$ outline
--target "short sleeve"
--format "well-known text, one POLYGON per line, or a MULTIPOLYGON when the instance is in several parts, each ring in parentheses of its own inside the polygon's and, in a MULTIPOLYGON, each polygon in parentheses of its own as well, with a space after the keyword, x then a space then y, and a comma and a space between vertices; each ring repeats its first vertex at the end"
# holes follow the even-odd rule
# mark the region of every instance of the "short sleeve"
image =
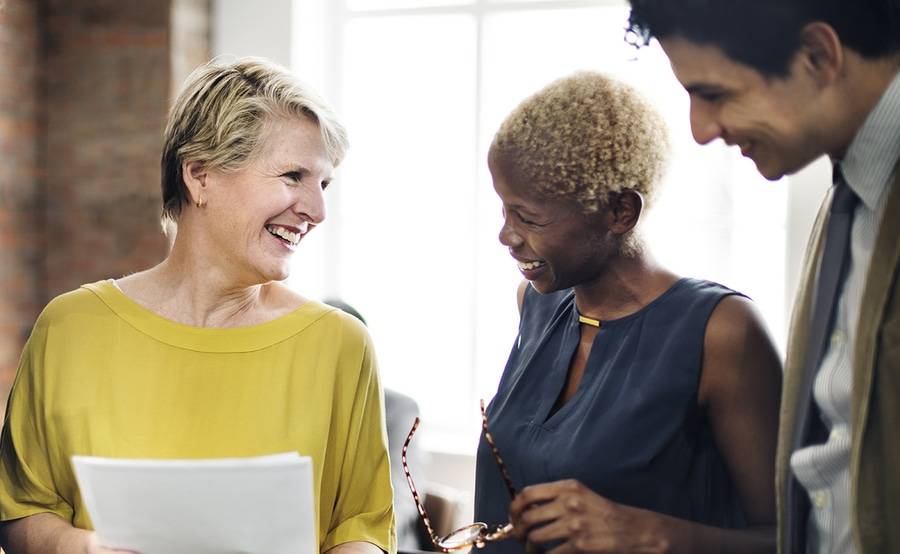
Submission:
POLYGON ((21 357, 14 384, 9 397, 6 414, 0 439, 0 522, 47 512, 53 513, 68 521, 72 520, 74 513, 73 508, 58 494, 54 482, 46 440, 41 385, 42 369, 39 362, 43 357, 33 349, 45 348, 45 341, 39 339, 37 328, 29 340, 21 357))
POLYGON ((340 544, 356 541, 369 542, 390 553, 397 552, 394 517, 392 503, 393 497, 383 413, 383 398, 371 345, 367 336, 366 343, 349 417, 350 426, 347 432, 345 454, 341 464, 339 490, 332 518, 332 524, 322 544, 322 552, 340 544))

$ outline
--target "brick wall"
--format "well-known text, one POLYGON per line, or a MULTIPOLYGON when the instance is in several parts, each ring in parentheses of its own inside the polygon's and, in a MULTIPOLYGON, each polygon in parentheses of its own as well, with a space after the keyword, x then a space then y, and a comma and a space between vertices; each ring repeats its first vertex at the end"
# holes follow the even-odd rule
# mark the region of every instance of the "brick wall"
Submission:
POLYGON ((168 247, 159 225, 159 160, 164 122, 174 81, 182 81, 185 65, 201 63, 207 58, 209 0, 0 0, 0 150, 4 157, 0 169, 0 394, 4 400, 24 341, 40 309, 51 298, 84 283, 140 270, 160 262, 168 247), (173 67, 183 74, 173 76, 173 67))
POLYGON ((76 287, 80 284, 145 268, 159 261, 166 251, 158 220, 159 192, 159 154, 169 89, 169 1, 121 0, 50 0, 44 27, 46 39, 45 63, 46 145, 46 214, 48 238, 53 243, 46 256, 46 284, 49 298, 76 287))
POLYGON ((40 41, 38 30, 39 12, 35 2, 0 0, 0 151, 2 158, 0 165, 0 396, 0 404, 4 403, 22 345, 28 334, 35 315, 43 304, 42 283, 42 258, 45 246, 41 209, 43 204, 38 167, 38 149, 39 119, 37 97, 40 41))

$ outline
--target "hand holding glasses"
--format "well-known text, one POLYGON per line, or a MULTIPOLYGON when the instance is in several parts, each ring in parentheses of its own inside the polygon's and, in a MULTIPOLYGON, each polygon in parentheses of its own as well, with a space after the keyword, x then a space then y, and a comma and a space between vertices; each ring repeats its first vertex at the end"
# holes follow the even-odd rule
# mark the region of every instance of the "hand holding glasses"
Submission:
MULTIPOLYGON (((421 421, 417 417, 402 448, 401 462, 409 486, 422 521, 434 545, 439 551, 447 553, 467 548, 483 548, 486 543, 500 541, 511 537, 513 529, 512 523, 493 525, 478 522, 467 525, 456 530, 443 537, 438 537, 432 527, 424 506, 421 501, 409 471, 406 454, 411 440, 421 421)), ((481 406, 483 434, 490 448, 511 497, 515 498, 516 492, 488 428, 487 418, 483 399, 481 406)))

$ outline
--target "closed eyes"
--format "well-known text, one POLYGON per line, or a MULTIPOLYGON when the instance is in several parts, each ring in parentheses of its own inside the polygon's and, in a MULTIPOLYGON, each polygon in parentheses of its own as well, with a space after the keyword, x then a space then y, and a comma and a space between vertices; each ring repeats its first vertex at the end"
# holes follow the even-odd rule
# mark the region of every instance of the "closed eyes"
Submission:
MULTIPOLYGON (((522 213, 515 209, 508 210, 514 215, 517 220, 526 225, 537 227, 542 227, 546 225, 533 220, 526 216, 522 215, 522 213)), ((503 214, 505 218, 508 211, 506 208, 503 208, 503 214)))

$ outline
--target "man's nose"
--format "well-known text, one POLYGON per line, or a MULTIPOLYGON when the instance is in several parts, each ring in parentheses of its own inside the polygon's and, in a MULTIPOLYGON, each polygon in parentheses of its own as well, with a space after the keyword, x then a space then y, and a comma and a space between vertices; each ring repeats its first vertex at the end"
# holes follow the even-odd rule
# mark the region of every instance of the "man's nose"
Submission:
POLYGON ((694 140, 699 144, 704 145, 714 140, 722 135, 722 128, 717 119, 714 109, 702 100, 696 100, 692 99, 690 106, 690 118, 691 128, 694 140))

